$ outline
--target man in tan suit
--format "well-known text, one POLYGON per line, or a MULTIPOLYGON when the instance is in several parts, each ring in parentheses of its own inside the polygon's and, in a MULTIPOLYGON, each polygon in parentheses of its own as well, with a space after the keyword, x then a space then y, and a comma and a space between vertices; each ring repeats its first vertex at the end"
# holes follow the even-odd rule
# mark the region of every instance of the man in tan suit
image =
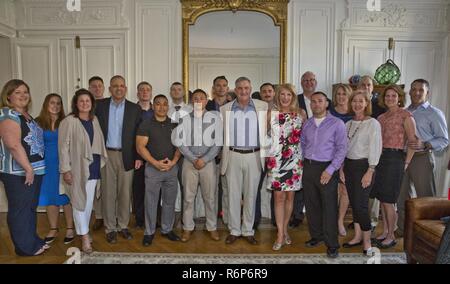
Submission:
POLYGON ((225 140, 222 152, 222 157, 221 174, 226 176, 229 194, 228 209, 228 225, 230 233, 226 239, 226 244, 233 244, 240 236, 244 236, 249 243, 254 245, 258 243, 254 236, 253 224, 254 222, 256 200, 259 180, 264 162, 264 158, 260 149, 263 146, 260 138, 265 137, 266 129, 266 118, 268 107, 266 102, 251 99, 251 95, 252 89, 250 80, 245 77, 239 77, 235 83, 235 87, 236 99, 221 107, 221 113, 224 123, 224 134, 225 140), (241 222, 241 205, 243 195, 243 208, 242 225, 241 222))

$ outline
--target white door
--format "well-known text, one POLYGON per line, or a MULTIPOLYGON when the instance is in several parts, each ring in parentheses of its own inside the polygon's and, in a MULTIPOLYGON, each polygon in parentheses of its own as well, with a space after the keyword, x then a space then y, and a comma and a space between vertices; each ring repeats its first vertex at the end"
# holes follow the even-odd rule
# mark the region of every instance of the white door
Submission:
MULTIPOLYGON (((81 38, 79 48, 75 48, 75 39, 64 39, 60 40, 60 66, 61 86, 62 94, 65 99, 66 107, 70 105, 70 100, 77 89, 82 88, 88 88, 88 81, 91 76, 100 76, 104 81, 107 90, 110 78, 115 75, 121 75, 125 77, 125 60, 124 45, 122 39, 118 38, 81 38)), ((108 96, 106 89, 105 96, 108 96)))

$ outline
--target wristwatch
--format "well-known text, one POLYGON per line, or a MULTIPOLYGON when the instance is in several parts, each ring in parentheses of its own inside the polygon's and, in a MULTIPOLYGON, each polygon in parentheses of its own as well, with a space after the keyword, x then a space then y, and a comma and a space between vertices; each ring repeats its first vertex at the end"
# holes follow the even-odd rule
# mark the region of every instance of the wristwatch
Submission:
POLYGON ((424 142, 424 150, 431 150, 432 148, 432 146, 430 142, 424 142))

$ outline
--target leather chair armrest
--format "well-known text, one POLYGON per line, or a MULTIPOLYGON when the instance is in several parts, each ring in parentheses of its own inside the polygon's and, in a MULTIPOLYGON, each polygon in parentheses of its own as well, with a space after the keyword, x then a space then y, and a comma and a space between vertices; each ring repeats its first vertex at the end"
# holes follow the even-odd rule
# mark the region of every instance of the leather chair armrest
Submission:
POLYGON ((422 220, 426 219, 431 220, 437 220, 445 216, 450 216, 450 201, 445 198, 429 197, 424 197, 422 198, 416 198, 407 200, 405 206, 405 219, 404 242, 404 247, 406 252, 411 252, 413 244, 413 228, 415 220, 422 220))

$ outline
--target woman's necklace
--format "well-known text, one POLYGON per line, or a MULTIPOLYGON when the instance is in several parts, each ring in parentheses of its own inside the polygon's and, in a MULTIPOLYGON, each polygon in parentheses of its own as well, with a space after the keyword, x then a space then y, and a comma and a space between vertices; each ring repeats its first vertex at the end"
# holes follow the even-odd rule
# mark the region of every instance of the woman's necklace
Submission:
POLYGON ((352 121, 351 119, 350 124, 349 130, 347 136, 349 140, 350 141, 351 141, 358 131, 360 127, 363 122, 362 120, 357 126, 355 130, 351 136, 350 134, 352 127, 353 123, 353 119, 352 121))

